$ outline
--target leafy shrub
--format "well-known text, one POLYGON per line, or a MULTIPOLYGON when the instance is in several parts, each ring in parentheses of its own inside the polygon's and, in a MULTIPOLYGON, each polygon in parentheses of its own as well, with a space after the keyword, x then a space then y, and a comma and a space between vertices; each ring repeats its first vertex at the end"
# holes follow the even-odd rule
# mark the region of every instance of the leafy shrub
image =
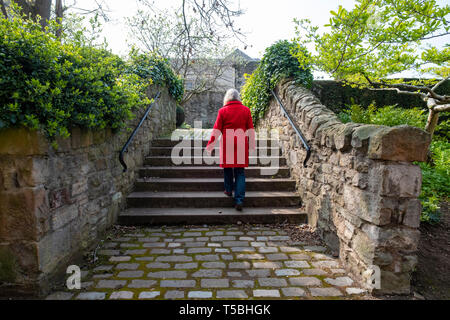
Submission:
POLYGON ((294 57, 298 50, 306 50, 288 41, 279 41, 270 47, 266 49, 264 56, 259 66, 251 76, 246 75, 247 80, 241 91, 242 99, 243 103, 251 109, 254 122, 263 117, 269 105, 272 90, 282 78, 292 78, 296 84, 310 88, 312 85, 313 77, 309 68, 301 68, 297 58, 294 57))
POLYGON ((87 128, 107 128, 120 129, 124 124, 124 120, 133 117, 132 109, 141 107, 149 102, 144 91, 146 85, 141 81, 137 75, 124 73, 125 63, 117 56, 103 49, 79 46, 69 42, 62 43, 49 32, 42 32, 39 24, 21 18, 9 19, 0 18, 0 128, 24 125, 33 129, 42 129, 49 138, 53 139, 57 136, 68 137, 70 127, 75 126, 87 128))
POLYGON ((423 177, 422 192, 420 197, 423 206, 422 221, 426 221, 432 223, 438 222, 440 217, 439 206, 443 201, 449 201, 450 189, 450 143, 447 141, 432 141, 431 150, 433 160, 433 164, 421 163, 420 165, 423 177))
POLYGON ((365 108, 353 102, 349 107, 349 109, 345 110, 338 115, 342 122, 348 122, 383 125, 389 126, 408 125, 423 128, 425 127, 427 119, 426 111, 418 108, 404 109, 397 107, 396 105, 377 108, 374 102, 365 108))
MULTIPOLYGON (((449 124, 449 120, 445 120, 440 123, 437 128, 430 148, 432 161, 429 163, 420 163, 423 178, 422 187, 422 191, 420 198, 423 208, 421 220, 430 223, 435 223, 439 221, 440 215, 440 204, 445 201, 449 202, 450 188, 450 161, 449 124)), ((354 103, 349 108, 339 114, 341 121, 349 122, 384 125, 388 126, 407 125, 424 128, 427 120, 427 116, 426 111, 418 108, 408 109, 404 109, 394 106, 389 106, 378 108, 373 103, 366 109, 354 103)))
POLYGON ((130 62, 128 66, 129 73, 140 75, 139 76, 144 79, 152 79, 153 83, 156 84, 167 87, 171 96, 179 103, 182 101, 184 94, 184 82, 180 77, 175 74, 168 61, 155 53, 140 54, 137 50, 133 49, 130 54, 130 62))

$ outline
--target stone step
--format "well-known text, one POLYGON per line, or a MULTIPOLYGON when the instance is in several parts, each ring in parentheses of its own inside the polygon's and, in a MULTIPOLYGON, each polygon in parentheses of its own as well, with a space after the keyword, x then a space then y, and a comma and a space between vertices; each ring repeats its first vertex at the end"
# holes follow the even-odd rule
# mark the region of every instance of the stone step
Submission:
MULTIPOLYGON (((129 208, 135 207, 146 208, 201 208, 224 207, 233 207, 233 198, 227 196, 222 192, 134 192, 127 197, 127 203, 129 208)), ((251 191, 246 193, 244 205, 248 207, 299 207, 301 203, 300 198, 297 193, 291 192, 263 191, 251 191)))
MULTIPOLYGON (((179 159, 178 158, 176 164, 171 156, 153 156, 145 158, 144 165, 149 166, 218 166, 220 162, 220 158, 218 156, 214 157, 188 157, 179 159), (182 161, 185 163, 178 164, 177 162, 181 162, 182 161)), ((249 157, 249 166, 286 166, 287 163, 285 158, 281 157, 249 157)))
MULTIPOLYGON (((149 156, 171 156, 172 154, 173 147, 151 147, 150 149, 149 156)), ((257 154, 261 155, 264 151, 264 155, 271 156, 278 156, 282 153, 280 148, 269 148, 263 147, 265 148, 256 148, 257 154)), ((193 155, 197 152, 201 152, 201 154, 205 154, 205 148, 203 147, 196 147, 194 148, 190 148, 191 152, 192 156, 193 155)), ((252 156, 252 154, 249 155, 252 156)))
MULTIPOLYGON (((152 147, 174 147, 178 145, 179 145, 182 140, 173 141, 170 139, 156 139, 152 141, 152 147)), ((278 140, 272 140, 268 139, 270 140, 257 140, 257 147, 276 147, 280 145, 280 141, 278 140)), ((208 142, 207 140, 199 140, 185 139, 185 141, 189 141, 189 145, 192 147, 206 147, 206 146, 208 142)))
POLYGON ((302 212, 299 208, 275 208, 271 207, 263 208, 244 208, 241 213, 232 208, 169 208, 165 209, 157 208, 131 208, 121 213, 119 217, 119 223, 123 225, 172 225, 181 224, 185 225, 224 224, 234 224, 238 221, 245 223, 259 224, 280 223, 287 221, 291 223, 307 223, 307 214, 302 212))
MULTIPOLYGON (((169 167, 165 166, 166 167, 144 167, 139 170, 139 177, 143 178, 148 177, 171 178, 223 178, 223 169, 217 166, 201 166, 197 167, 193 166, 188 167, 174 166, 169 167)), ((250 167, 245 169, 246 177, 251 178, 259 177, 260 178, 286 178, 290 176, 290 169, 287 167, 274 168, 268 167, 250 167)))
MULTIPOLYGON (((171 178, 151 178, 147 179, 138 179, 135 185, 135 192, 154 191, 206 191, 224 191, 224 183, 223 178, 193 178, 189 179, 171 178)), ((296 181, 289 178, 279 179, 248 178, 246 181, 246 191, 295 191, 296 181)))

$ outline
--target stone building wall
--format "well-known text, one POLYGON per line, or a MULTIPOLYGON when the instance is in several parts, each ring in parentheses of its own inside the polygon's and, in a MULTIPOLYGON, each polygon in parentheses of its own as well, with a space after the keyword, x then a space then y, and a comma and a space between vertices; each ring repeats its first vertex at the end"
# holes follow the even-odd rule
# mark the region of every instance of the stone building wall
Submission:
POLYGON ((252 60, 238 59, 231 67, 227 68, 222 76, 218 79, 216 88, 212 90, 195 95, 183 106, 186 118, 185 122, 193 127, 195 121, 201 121, 203 125, 203 128, 212 128, 215 122, 219 109, 223 107, 223 99, 226 92, 229 88, 234 88, 240 91, 245 82, 244 74, 252 74, 258 66, 259 62, 258 60, 252 60))
POLYGON ((418 228, 420 223, 421 205, 418 197, 421 191, 421 170, 412 161, 425 161, 431 139, 428 133, 416 128, 405 126, 391 128, 382 126, 341 123, 333 112, 323 105, 309 90, 295 86, 292 82, 284 81, 277 88, 278 93, 290 114, 311 145, 312 155, 306 169, 302 166, 306 153, 299 139, 282 113, 278 104, 273 98, 269 109, 264 118, 259 121, 258 128, 278 129, 282 147, 297 183, 297 188, 311 224, 320 230, 322 237, 351 273, 371 290, 367 282, 376 266, 381 269, 381 289, 373 292, 405 294, 410 292, 410 276, 417 262, 416 252, 420 234, 418 228))
POLYGON ((185 123, 189 124, 190 126, 194 126, 194 121, 202 121, 202 128, 213 128, 219 109, 223 107, 223 101, 226 90, 221 91, 210 91, 204 92, 200 94, 194 95, 183 107, 185 111, 185 123))
MULTIPOLYGON (((120 210, 124 208, 126 196, 131 192, 137 175, 138 167, 143 164, 144 157, 148 154, 152 139, 175 130, 176 103, 168 94, 166 89, 162 89, 162 96, 155 104, 148 118, 134 140, 125 156, 129 171, 123 174, 123 169, 118 160, 119 154, 130 134, 127 130, 115 134, 110 129, 97 131, 72 129, 70 139, 58 140, 59 148, 55 151, 40 133, 23 129, 12 129, 0 130, 0 295, 31 294, 44 294, 48 289, 49 281, 64 274, 69 262, 77 261, 85 250, 95 245, 102 233, 116 221, 120 210)), ((139 122, 145 110, 139 110, 136 114, 136 118, 128 123, 127 127, 134 129, 139 122)), ((149 97, 153 97, 158 88, 153 87, 148 90, 149 97)))

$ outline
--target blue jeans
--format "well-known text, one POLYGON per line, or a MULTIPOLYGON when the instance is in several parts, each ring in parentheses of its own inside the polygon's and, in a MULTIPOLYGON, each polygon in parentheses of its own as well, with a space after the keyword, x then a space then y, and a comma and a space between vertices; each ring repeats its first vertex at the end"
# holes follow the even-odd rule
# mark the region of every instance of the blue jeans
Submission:
POLYGON ((225 191, 231 193, 234 188, 235 194, 235 204, 243 204, 245 196, 245 183, 246 185, 245 176, 245 168, 224 168, 224 181, 225 191))

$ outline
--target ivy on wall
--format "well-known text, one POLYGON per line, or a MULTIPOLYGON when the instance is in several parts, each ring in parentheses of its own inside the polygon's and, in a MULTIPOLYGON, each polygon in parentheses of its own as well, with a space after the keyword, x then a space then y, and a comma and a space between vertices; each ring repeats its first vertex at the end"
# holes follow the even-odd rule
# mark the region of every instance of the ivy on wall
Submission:
POLYGON ((308 68, 301 68, 299 63, 295 55, 298 50, 302 50, 306 51, 306 49, 297 47, 299 46, 286 40, 282 40, 277 42, 268 48, 267 48, 259 66, 252 75, 246 75, 246 83, 241 90, 242 100, 243 104, 247 106, 251 109, 254 122, 263 117, 268 108, 271 97, 271 91, 282 78, 292 78, 296 84, 311 88, 313 80, 312 71, 308 68))

